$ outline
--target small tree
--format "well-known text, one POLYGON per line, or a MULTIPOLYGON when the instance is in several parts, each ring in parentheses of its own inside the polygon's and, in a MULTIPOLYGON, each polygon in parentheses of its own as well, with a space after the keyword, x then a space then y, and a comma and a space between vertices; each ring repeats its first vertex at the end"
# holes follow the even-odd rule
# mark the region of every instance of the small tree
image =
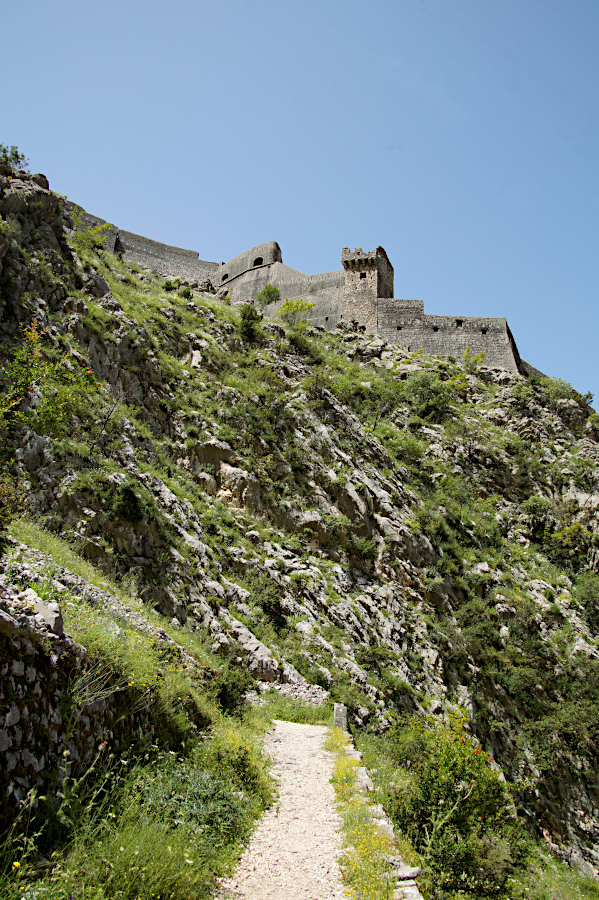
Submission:
POLYGON ((260 306, 264 307, 273 303, 278 303, 280 300, 280 291, 275 285, 267 284, 262 290, 258 292, 255 298, 255 303, 260 306))
POLYGON ((78 207, 73 207, 70 214, 73 222, 74 231, 70 238, 70 242, 72 246, 78 254, 91 253, 95 253, 99 250, 104 249, 105 244, 109 231, 112 226, 108 223, 103 223, 96 226, 86 227, 83 216, 85 211, 78 207))
POLYGON ((22 152, 21 153, 16 145, 7 146, 9 145, 0 144, 0 163, 11 166, 13 168, 28 171, 29 161, 22 152))
POLYGON ((477 354, 472 354, 469 345, 464 352, 463 357, 464 366, 467 372, 471 374, 475 374, 479 371, 480 366, 484 364, 485 356, 485 350, 477 354))
POLYGON ((42 348, 43 331, 35 318, 30 326, 22 328, 22 342, 11 359, 0 370, 0 379, 3 388, 0 398, 0 449, 5 450, 9 428, 14 424, 21 424, 36 428, 39 433, 58 434, 65 429, 69 417, 73 411, 83 403, 87 388, 96 383, 92 371, 73 365, 66 356, 57 361, 47 358, 42 348), (30 400, 35 398, 35 403, 31 405, 30 400))
POLYGON ((304 329, 308 326, 309 322, 305 315, 314 305, 314 304, 300 298, 296 299, 292 299, 286 298, 277 313, 286 324, 296 329, 304 329))
POLYGON ((255 343, 261 338, 261 332, 258 326, 263 317, 252 304, 245 304, 241 306, 239 329, 240 334, 243 340, 249 343, 255 343))

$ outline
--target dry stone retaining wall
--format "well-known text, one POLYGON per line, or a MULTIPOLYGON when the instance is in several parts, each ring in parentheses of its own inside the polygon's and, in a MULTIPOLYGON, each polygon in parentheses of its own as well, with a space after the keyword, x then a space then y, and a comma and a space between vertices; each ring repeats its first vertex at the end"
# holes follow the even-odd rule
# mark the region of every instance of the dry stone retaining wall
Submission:
POLYGON ((86 703, 75 704, 72 693, 76 685, 85 683, 85 675, 91 667, 86 650, 65 634, 57 635, 31 621, 32 617, 19 610, 20 602, 1 596, 0 604, 0 833, 7 829, 30 792, 35 789, 38 795, 53 794, 65 779, 85 771, 99 753, 113 749, 118 750, 152 733, 152 724, 146 710, 132 708, 134 698, 125 689, 115 686, 107 695, 86 703))

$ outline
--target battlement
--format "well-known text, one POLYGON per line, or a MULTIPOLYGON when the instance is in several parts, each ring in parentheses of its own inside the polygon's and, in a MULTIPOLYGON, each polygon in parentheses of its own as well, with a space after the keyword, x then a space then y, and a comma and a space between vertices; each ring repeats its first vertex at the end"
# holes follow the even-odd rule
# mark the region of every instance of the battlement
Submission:
POLYGON ((353 268, 358 268, 376 265, 376 250, 372 251, 364 251, 359 247, 352 252, 349 248, 343 248, 341 258, 344 269, 353 268))
POLYGON ((364 299, 380 297, 385 298, 393 296, 393 286, 394 270, 384 249, 380 246, 372 251, 364 251, 358 247, 352 252, 347 248, 343 248, 341 258, 343 267, 345 271, 345 294, 348 302, 359 302, 364 299))

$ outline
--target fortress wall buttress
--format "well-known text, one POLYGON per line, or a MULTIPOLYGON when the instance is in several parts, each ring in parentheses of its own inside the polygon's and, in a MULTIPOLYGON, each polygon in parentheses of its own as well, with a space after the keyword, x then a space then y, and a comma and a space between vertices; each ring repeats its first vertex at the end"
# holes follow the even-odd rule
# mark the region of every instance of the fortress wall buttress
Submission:
POLYGON ((484 353, 484 364, 490 367, 496 367, 515 373, 519 372, 519 356, 505 318, 458 317, 426 315, 404 305, 392 307, 379 300, 378 336, 384 340, 399 344, 410 351, 421 350, 432 355, 461 358, 468 347, 472 355, 484 353))

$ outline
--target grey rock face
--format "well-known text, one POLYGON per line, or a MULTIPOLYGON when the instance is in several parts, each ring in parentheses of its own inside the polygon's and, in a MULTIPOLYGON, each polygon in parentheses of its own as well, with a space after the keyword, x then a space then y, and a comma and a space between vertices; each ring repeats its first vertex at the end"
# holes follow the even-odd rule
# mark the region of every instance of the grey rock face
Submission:
POLYGON ((63 634, 63 617, 59 605, 54 601, 46 601, 39 597, 33 589, 27 589, 19 596, 23 601, 32 608, 39 623, 48 627, 51 632, 59 636, 63 634))
POLYGON ((104 277, 100 273, 95 273, 86 280, 86 291, 93 297, 100 298, 110 293, 110 286, 104 277))

